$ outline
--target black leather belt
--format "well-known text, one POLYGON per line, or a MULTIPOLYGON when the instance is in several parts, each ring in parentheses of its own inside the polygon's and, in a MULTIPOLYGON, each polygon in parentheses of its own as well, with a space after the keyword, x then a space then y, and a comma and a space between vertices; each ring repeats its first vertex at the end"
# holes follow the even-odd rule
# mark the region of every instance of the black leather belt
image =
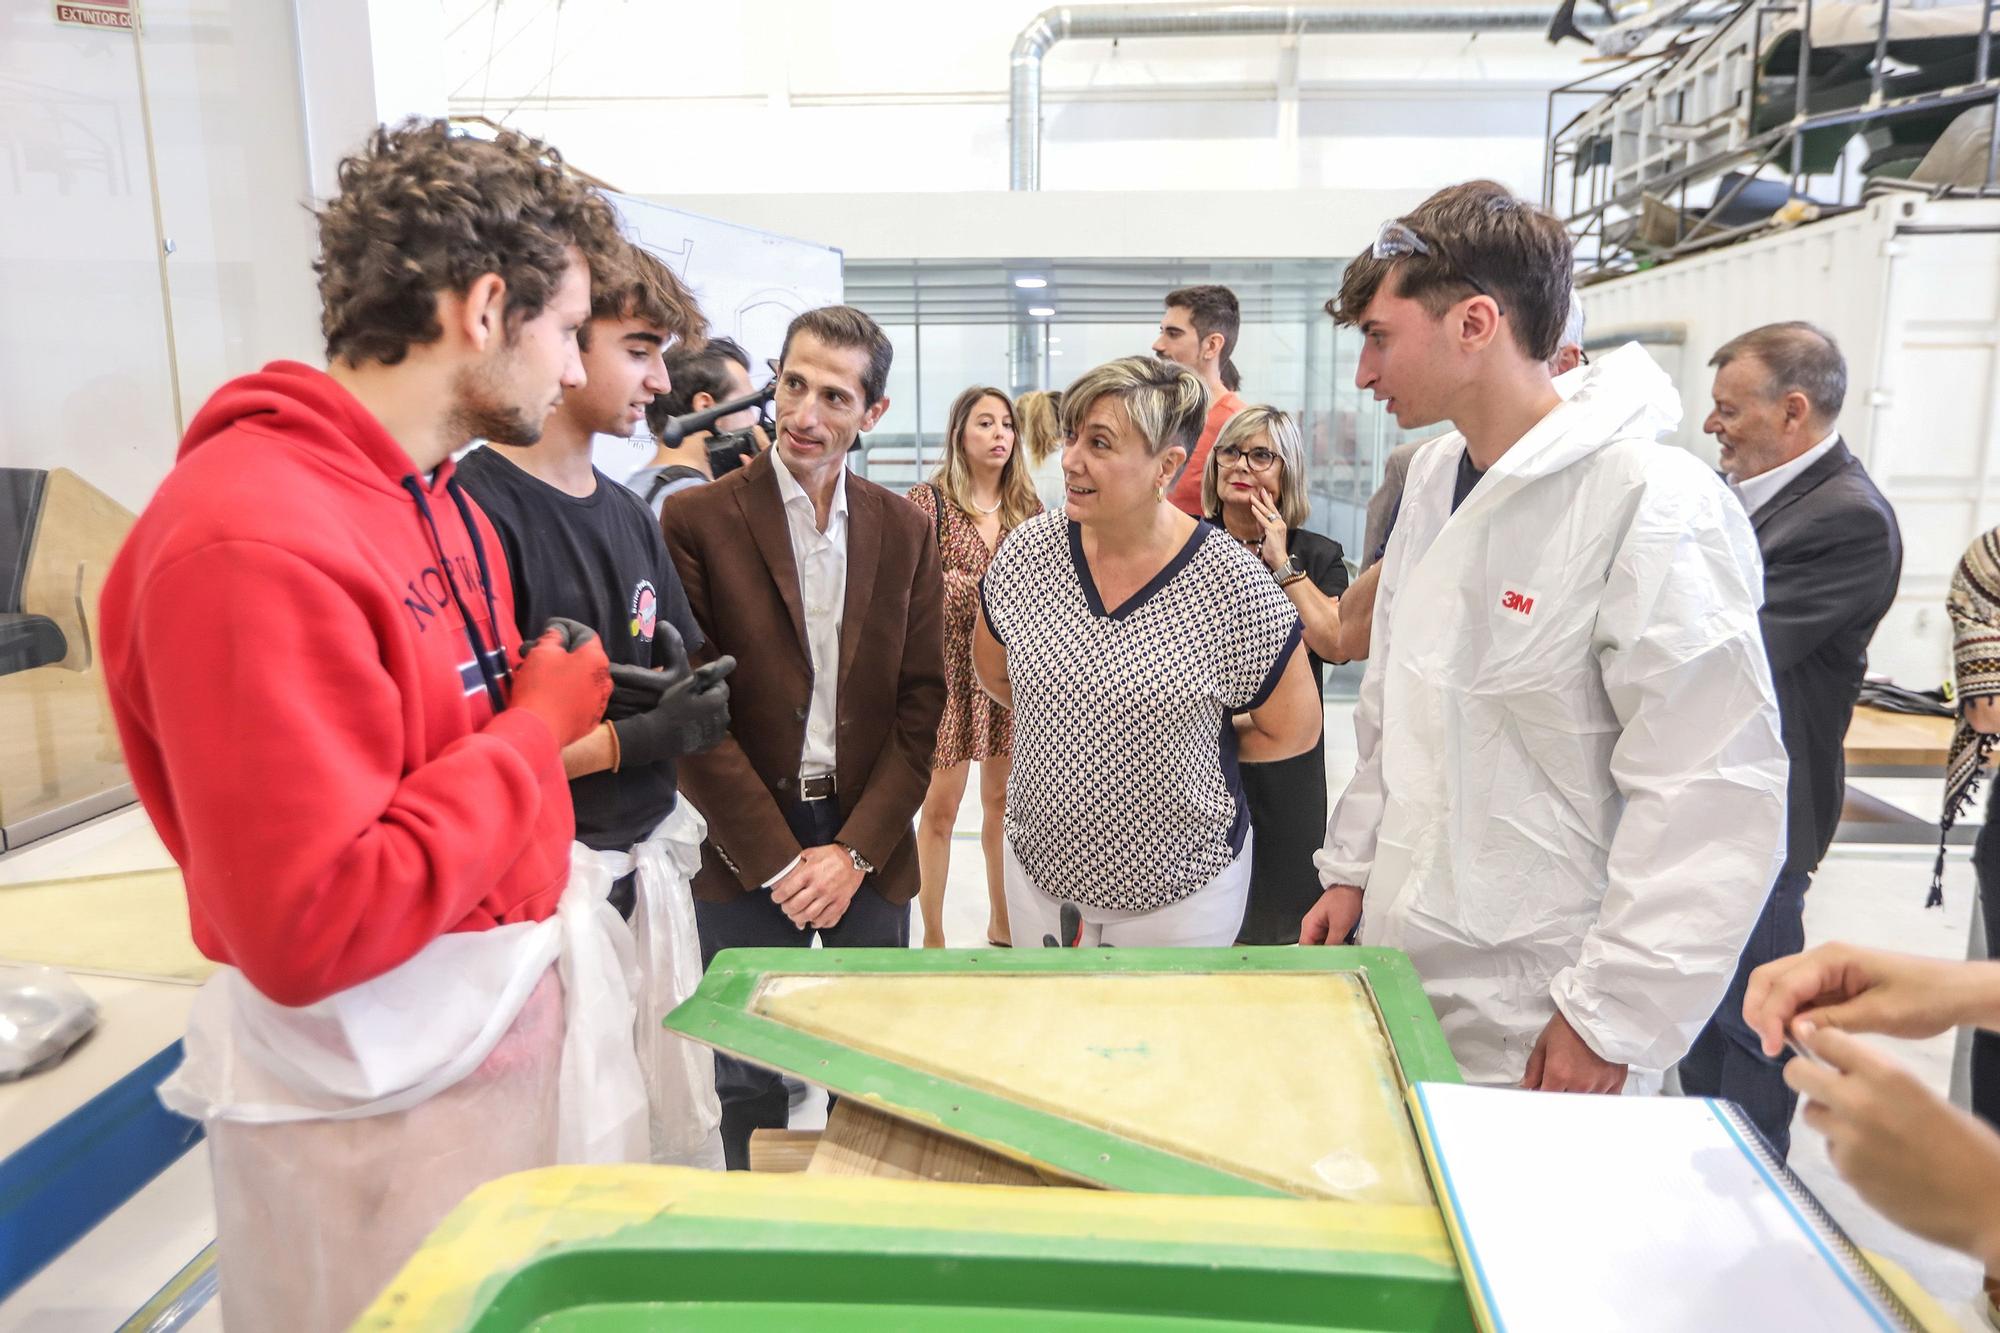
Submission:
POLYGON ((799 782, 799 800, 804 801, 815 801, 835 798, 837 791, 834 774, 824 774, 807 777, 802 775, 799 782))

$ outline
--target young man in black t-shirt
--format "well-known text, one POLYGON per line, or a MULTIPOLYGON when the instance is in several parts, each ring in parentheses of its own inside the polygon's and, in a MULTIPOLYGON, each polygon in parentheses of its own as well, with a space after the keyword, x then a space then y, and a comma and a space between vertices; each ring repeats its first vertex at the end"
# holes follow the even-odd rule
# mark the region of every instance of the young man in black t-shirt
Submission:
MULTIPOLYGON (((499 532, 514 587, 516 619, 538 628, 553 616, 580 622, 601 637, 620 685, 604 724, 564 750, 579 841, 596 850, 625 851, 644 839, 676 806, 675 757, 712 746, 727 731, 727 684, 688 680, 688 653, 703 641, 654 516, 638 497, 591 466, 593 434, 631 435, 647 404, 670 386, 662 355, 671 340, 697 337, 704 324, 692 297, 664 264, 634 244, 615 259, 593 262, 591 319, 578 335, 587 383, 562 395, 536 445, 485 445, 462 458, 456 473, 499 532), (659 679, 634 675, 633 668, 656 671, 659 679)), ((614 886, 612 902, 629 917, 634 891, 629 876, 614 886)))

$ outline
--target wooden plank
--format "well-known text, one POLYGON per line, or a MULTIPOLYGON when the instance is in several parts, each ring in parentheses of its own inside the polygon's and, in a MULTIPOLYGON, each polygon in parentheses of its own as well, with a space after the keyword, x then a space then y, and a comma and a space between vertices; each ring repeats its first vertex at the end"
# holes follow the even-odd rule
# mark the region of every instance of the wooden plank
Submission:
POLYGON ((877 1111, 846 1097, 834 1104, 824 1133, 806 1171, 818 1175, 874 1176, 879 1178, 1025 1186, 1048 1184, 1035 1169, 981 1148, 877 1111))
POLYGON ((820 1130, 765 1129, 752 1130, 748 1143, 749 1169, 754 1172, 783 1173, 801 1173, 807 1171, 822 1138, 820 1130))
POLYGON ((1895 713, 1867 706, 1857 706, 1844 741, 1845 758, 1849 766, 1907 767, 1943 771, 1954 726, 1953 719, 1895 713))

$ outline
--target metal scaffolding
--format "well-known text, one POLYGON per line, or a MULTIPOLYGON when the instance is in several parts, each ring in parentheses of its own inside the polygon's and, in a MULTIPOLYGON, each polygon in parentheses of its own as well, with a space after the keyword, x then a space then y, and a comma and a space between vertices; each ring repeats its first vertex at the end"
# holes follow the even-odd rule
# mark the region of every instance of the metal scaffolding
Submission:
MULTIPOLYGON (((1563 213, 1576 239, 1580 277, 1609 276, 1855 205, 1877 179, 1900 180, 1962 110, 2000 100, 1991 54, 1995 0, 1979 0, 1954 8, 1959 30, 1896 36, 1895 21, 1910 17, 1887 0, 1818 0, 1822 18, 1840 21, 1842 41, 1815 48, 1815 0, 1746 0, 1724 16, 1693 14, 1684 25, 1661 24, 1610 67, 1550 91, 1542 202, 1563 213), (1889 140, 1869 161, 1890 154, 1877 170, 1853 171, 1848 146, 1855 135, 1889 140), (1558 108, 1581 97, 1588 105, 1558 125, 1558 108), (1830 177, 1830 197, 1807 197, 1807 186, 1830 177), (1864 8, 1873 10, 1872 32, 1855 26, 1864 8)), ((1989 133, 1981 184, 1934 186, 1932 193, 2000 194, 2000 136, 1989 133)))

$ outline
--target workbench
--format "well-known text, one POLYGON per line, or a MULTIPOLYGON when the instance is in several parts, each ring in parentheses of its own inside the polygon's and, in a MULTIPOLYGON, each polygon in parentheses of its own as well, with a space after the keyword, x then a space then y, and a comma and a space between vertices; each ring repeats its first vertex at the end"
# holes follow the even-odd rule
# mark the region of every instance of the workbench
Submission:
MULTIPOLYGON (((1863 705, 1856 708, 1845 737, 1844 750, 1848 780, 1841 818, 1833 839, 1837 842, 1913 844, 1936 845, 1943 775, 1954 727, 1953 719, 1891 712, 1863 705), (1931 804, 1913 809, 1857 786, 1855 779, 1922 780, 1923 788, 1910 787, 1912 805, 1927 799, 1931 804)), ((1954 845, 1969 845, 1977 835, 1982 810, 1972 810, 1954 826, 1950 839, 1954 845)))

